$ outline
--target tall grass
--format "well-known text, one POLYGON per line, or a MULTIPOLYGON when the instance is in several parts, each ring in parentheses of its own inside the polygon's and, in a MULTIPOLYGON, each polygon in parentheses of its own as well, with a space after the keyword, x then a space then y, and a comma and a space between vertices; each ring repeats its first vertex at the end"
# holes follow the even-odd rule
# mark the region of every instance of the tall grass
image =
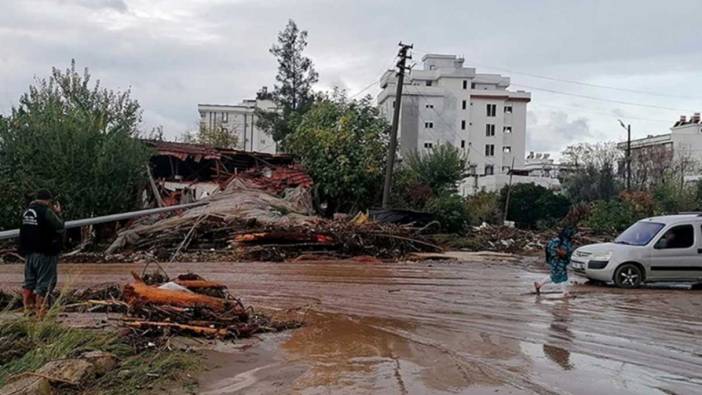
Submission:
POLYGON ((35 371, 50 361, 77 357, 84 352, 98 350, 112 353, 121 361, 118 367, 93 381, 80 391, 87 394, 137 394, 146 389, 178 380, 185 371, 193 372, 197 370, 198 358, 196 354, 158 349, 140 352, 128 343, 128 339, 119 335, 116 330, 99 330, 75 328, 59 323, 56 318, 61 311, 62 298, 66 293, 65 288, 43 319, 24 316, 6 309, 0 313, 0 387, 6 384, 11 377, 24 373, 35 371))

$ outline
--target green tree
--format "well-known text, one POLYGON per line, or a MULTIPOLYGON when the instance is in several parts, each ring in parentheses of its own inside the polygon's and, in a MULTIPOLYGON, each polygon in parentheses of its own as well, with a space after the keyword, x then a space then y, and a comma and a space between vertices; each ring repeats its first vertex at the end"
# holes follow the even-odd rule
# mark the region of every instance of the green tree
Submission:
POLYGON ((277 44, 273 45, 270 51, 276 58, 278 63, 278 73, 276 77, 277 82, 271 96, 278 106, 278 111, 268 111, 258 110, 258 126, 272 135, 276 142, 284 142, 286 136, 293 131, 302 114, 308 109, 313 102, 312 85, 318 81, 318 75, 313 66, 311 59, 302 54, 307 45, 307 31, 301 31, 293 20, 289 20, 285 29, 278 34, 277 44))
POLYGON ((130 98, 130 92, 116 92, 101 88, 99 82, 91 84, 87 68, 82 74, 76 71, 74 61, 65 72, 54 68, 49 79, 40 79, 20 98, 19 105, 12 109, 11 115, 0 122, 0 183, 3 187, 0 196, 0 227, 16 226, 28 192, 46 188, 58 196, 63 206, 65 218, 78 218, 137 209, 139 192, 145 184, 146 170, 150 155, 149 149, 137 139, 141 114, 138 103, 130 98))
MULTIPOLYGON (((511 187, 510 202, 508 209, 507 220, 515 221, 518 227, 535 228, 539 225, 547 226, 556 222, 562 218, 568 213, 571 204, 568 198, 541 186, 536 185, 532 183, 515 184, 511 187)), ((505 186, 500 193, 499 207, 504 207, 507 193, 508 186, 505 186)))
POLYGON ((613 143, 595 144, 582 143, 567 147, 563 154, 563 161, 570 169, 569 174, 564 178, 563 183, 565 193, 573 202, 589 202, 597 200, 609 200, 617 197, 622 188, 621 181, 617 178, 616 165, 622 157, 621 153, 613 143))
POLYGON ((430 199, 445 194, 451 194, 456 192, 458 182, 465 177, 465 166, 466 160, 463 154, 456 148, 448 144, 443 144, 426 153, 412 152, 406 155, 401 166, 394 172, 391 202, 396 207, 402 207, 423 210, 430 199))
POLYGON ((423 154, 416 151, 409 153, 404 160, 404 164, 416 178, 418 182, 429 186, 436 195, 443 191, 456 192, 458 182, 465 177, 465 168, 466 160, 464 154, 457 148, 449 144, 442 144, 428 152, 423 154))
POLYGON ((442 230, 449 232, 463 232, 468 224, 469 215, 464 198, 457 194, 444 191, 436 197, 430 199, 427 203, 425 209, 429 213, 433 214, 435 218, 441 225, 442 230))
POLYGON ((209 127, 202 126, 194 140, 198 143, 220 148, 237 148, 238 142, 238 137, 230 130, 223 126, 216 126, 211 128, 209 127))
POLYGON ((329 216, 340 210, 364 209, 373 205, 382 188, 384 162, 387 145, 387 123, 367 97, 359 101, 347 101, 342 95, 321 98, 303 117, 293 133, 287 137, 286 142, 290 152, 298 157, 315 182, 316 194, 319 203, 326 205, 325 215, 329 216))
POLYGON ((498 207, 499 201, 499 194, 496 192, 490 192, 480 191, 466 198, 466 206, 470 225, 480 225, 484 222, 491 224, 497 224, 502 222, 502 215, 501 211, 503 207, 498 207))

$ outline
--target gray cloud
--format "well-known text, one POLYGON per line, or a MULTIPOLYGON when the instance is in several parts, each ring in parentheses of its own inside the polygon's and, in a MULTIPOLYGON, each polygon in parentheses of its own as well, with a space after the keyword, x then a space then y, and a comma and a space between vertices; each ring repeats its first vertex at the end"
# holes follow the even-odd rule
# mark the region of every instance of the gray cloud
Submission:
POLYGON ((539 115, 529 110, 527 128, 530 131, 527 135, 527 151, 548 152, 556 155, 566 146, 572 143, 590 140, 594 135, 590 128, 589 121, 585 118, 578 118, 571 120, 566 112, 560 111, 553 111, 539 115))
POLYGON ((128 10, 128 6, 124 0, 67 0, 68 2, 73 1, 80 5, 88 8, 97 9, 111 9, 120 12, 125 12, 128 10))
MULTIPOLYGON (((332 0, 267 1, 245 0, 216 1, 136 0, 5 0, 0 18, 0 113, 6 113, 36 76, 47 76, 52 66, 65 67, 72 57, 110 88, 131 89, 144 108, 144 129, 163 123, 167 134, 172 137, 193 126, 197 118, 196 107, 198 102, 231 103, 252 96, 261 85, 273 86, 276 63, 267 50, 290 17, 309 32, 308 52, 320 74, 319 90, 342 85, 352 94, 367 86, 392 64, 399 40, 415 43, 415 62, 427 51, 463 54, 468 65, 477 65, 479 70, 492 72, 489 66, 682 96, 702 96, 702 79, 697 72, 702 61, 702 48, 698 44, 698 17, 702 8, 697 0, 682 0, 669 3, 630 0, 622 1, 561 2, 556 0, 483 2, 443 1, 440 7, 426 7, 418 1, 332 0)), ((534 91, 529 114, 538 116, 539 122, 529 122, 529 147, 557 151, 572 138, 565 127, 589 132, 588 138, 614 136, 617 116, 655 120, 651 121, 633 120, 635 133, 645 134, 669 127, 667 120, 678 118, 677 112, 622 106, 534 91), (554 106, 568 118, 550 115, 554 106)), ((687 109, 702 108, 702 101, 635 95, 531 78, 524 75, 512 74, 513 83, 582 94, 687 109)))

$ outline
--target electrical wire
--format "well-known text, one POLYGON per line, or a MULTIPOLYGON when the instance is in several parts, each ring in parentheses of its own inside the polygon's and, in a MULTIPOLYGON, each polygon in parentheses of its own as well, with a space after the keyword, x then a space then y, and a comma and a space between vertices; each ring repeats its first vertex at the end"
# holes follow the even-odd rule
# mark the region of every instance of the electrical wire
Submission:
POLYGON ((560 91, 551 89, 536 87, 528 85, 518 84, 512 83, 513 86, 520 87, 537 91, 542 91, 557 94, 576 97, 582 98, 590 100, 608 102, 618 104, 650 108, 658 109, 676 112, 691 112, 693 111, 661 106, 648 104, 644 104, 631 102, 612 99, 608 99, 586 95, 579 94, 560 91))
POLYGON ((553 77, 531 73, 511 70, 507 68, 477 64, 473 65, 484 68, 497 70, 513 74, 521 75, 552 81, 574 84, 588 87, 613 90, 644 95, 690 100, 702 100, 700 97, 682 96, 665 94, 633 89, 610 86, 606 85, 596 84, 575 80, 553 77))

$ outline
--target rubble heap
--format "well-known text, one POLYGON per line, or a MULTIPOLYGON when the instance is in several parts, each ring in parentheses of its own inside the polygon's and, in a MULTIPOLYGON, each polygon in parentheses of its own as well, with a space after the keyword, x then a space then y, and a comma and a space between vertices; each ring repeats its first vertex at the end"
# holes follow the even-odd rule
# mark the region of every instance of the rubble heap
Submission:
POLYGON ((156 334, 172 333, 221 338, 236 338, 249 337, 257 333, 283 330, 300 326, 302 322, 274 322, 268 317, 254 312, 253 308, 246 308, 239 299, 235 298, 228 293, 227 287, 222 284, 206 280, 195 274, 180 275, 174 280, 158 285, 150 285, 133 272, 134 282, 124 286, 122 298, 128 307, 127 315, 124 319, 127 326, 139 332, 141 336, 156 334))
MULTIPOLYGON (((161 260, 175 260, 181 252, 214 251, 226 251, 230 253, 230 259, 277 260, 292 258, 309 253, 333 253, 339 256, 369 255, 385 258, 398 258, 410 252, 423 251, 438 251, 440 248, 417 237, 411 228, 365 221, 327 220, 313 215, 312 201, 309 189, 296 175, 292 182, 298 187, 286 188, 288 178, 275 172, 256 176, 251 170, 231 179, 223 190, 207 198, 207 205, 189 209, 180 214, 175 214, 152 223, 141 221, 122 231, 107 250, 105 254, 114 254, 121 251, 141 252, 148 251, 161 260)), ((288 174, 292 170, 276 170, 288 174)))
MULTIPOLYGON (((473 227, 462 237, 447 242, 448 247, 458 249, 472 251, 488 251, 506 253, 535 253, 542 252, 549 241, 557 235, 557 229, 543 231, 525 230, 507 226, 497 226, 484 223, 480 226, 473 227)), ((607 235, 595 237, 590 230, 580 227, 574 241, 576 245, 581 245, 602 242, 608 239, 607 235)))

